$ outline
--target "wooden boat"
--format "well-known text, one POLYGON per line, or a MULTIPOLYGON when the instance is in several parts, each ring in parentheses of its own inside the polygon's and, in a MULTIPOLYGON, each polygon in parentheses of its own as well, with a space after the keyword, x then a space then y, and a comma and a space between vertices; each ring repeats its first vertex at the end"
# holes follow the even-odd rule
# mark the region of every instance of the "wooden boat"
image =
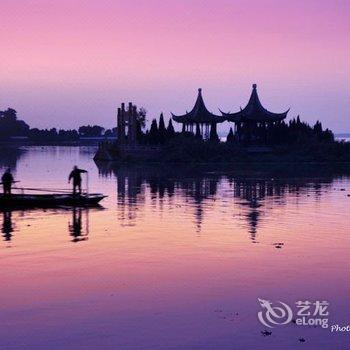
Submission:
POLYGON ((103 199, 108 196, 98 193, 92 193, 88 195, 85 194, 72 196, 74 195, 68 193, 66 194, 11 194, 10 196, 1 194, 0 197, 0 208, 5 207, 44 207, 67 206, 92 206, 96 205, 103 199))

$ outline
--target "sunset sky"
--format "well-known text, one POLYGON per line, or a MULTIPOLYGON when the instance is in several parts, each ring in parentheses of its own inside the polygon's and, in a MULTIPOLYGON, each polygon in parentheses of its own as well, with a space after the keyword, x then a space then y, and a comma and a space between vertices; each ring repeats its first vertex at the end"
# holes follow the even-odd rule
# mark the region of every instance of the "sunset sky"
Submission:
POLYGON ((171 111, 179 115, 192 108, 199 87, 203 88, 203 94, 209 110, 219 113, 218 108, 227 111, 236 111, 248 101, 252 83, 257 83, 260 96, 265 107, 275 112, 281 112, 290 107, 290 118, 300 114, 301 118, 311 122, 320 119, 324 125, 338 132, 350 132, 350 0, 299 0, 293 1, 273 0, 94 0, 0 0, 1 19, 0 40, 1 61, 0 110, 10 107, 17 109, 20 118, 37 127, 76 127, 82 124, 95 123, 110 127, 115 125, 115 110, 121 102, 131 101, 147 108, 149 120, 163 111, 168 119, 171 111))

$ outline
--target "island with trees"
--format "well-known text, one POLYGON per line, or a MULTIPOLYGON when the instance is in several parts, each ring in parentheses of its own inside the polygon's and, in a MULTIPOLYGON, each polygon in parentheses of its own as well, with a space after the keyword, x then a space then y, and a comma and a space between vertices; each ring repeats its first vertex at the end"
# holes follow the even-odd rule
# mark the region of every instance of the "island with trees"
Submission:
POLYGON ((234 113, 221 112, 221 115, 216 115, 208 111, 204 102, 201 89, 199 89, 194 108, 182 115, 172 115, 166 123, 163 113, 157 118, 151 119, 149 128, 146 127, 147 112, 145 108, 138 108, 130 102, 127 107, 124 103, 118 108, 117 125, 110 130, 98 125, 83 125, 76 129, 47 129, 31 128, 25 121, 18 119, 16 110, 11 108, 0 112, 0 144, 35 145, 72 145, 93 144, 99 147, 95 156, 95 161, 110 161, 133 162, 137 161, 156 162, 211 162, 222 163, 263 161, 268 162, 350 162, 350 142, 336 141, 332 131, 323 127, 319 120, 313 126, 303 121, 299 116, 286 120, 289 110, 277 114, 262 107, 255 83, 246 107, 234 113), (216 126, 224 122, 230 123, 226 136, 219 137, 216 126), (175 128, 174 123, 178 124, 181 128, 175 128))
POLYGON ((222 163, 263 161, 268 162, 350 162, 350 143, 335 140, 333 132, 328 129, 324 129, 320 120, 312 125, 302 121, 299 116, 286 121, 289 110, 281 113, 270 112, 262 106, 257 91, 257 87, 254 83, 250 98, 245 108, 235 113, 227 113, 221 112, 221 115, 216 115, 208 111, 204 102, 201 89, 199 89, 197 99, 191 111, 181 115, 172 114, 166 127, 163 114, 158 119, 152 119, 149 129, 145 130, 145 113, 138 110, 136 106, 122 104, 118 111, 117 140, 113 142, 101 142, 95 157, 95 161, 112 161, 133 162, 138 161, 161 162, 218 162, 222 163), (226 137, 219 137, 217 131, 217 125, 224 122, 232 123, 226 137), (173 122, 181 124, 181 131, 176 133, 173 122))

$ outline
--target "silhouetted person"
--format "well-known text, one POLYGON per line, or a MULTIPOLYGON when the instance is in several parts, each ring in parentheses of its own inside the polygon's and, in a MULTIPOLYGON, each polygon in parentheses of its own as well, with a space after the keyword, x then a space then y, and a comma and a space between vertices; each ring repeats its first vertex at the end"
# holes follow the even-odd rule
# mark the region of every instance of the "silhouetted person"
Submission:
POLYGON ((76 191, 78 188, 78 194, 80 195, 82 191, 81 186, 82 181, 81 174, 82 173, 87 173, 87 171, 82 169, 80 169, 76 166, 75 165, 69 176, 68 182, 70 183, 70 182, 73 178, 73 195, 76 195, 76 191))
POLYGON ((3 191, 4 195, 11 195, 11 190, 13 182, 14 184, 14 179, 10 169, 7 169, 5 173, 4 173, 2 177, 3 191))

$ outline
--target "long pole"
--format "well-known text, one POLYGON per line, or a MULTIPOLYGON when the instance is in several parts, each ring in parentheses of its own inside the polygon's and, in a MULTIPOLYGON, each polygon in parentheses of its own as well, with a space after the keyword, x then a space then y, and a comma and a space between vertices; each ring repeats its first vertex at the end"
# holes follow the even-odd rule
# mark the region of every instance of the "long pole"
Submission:
MULTIPOLYGON (((19 181, 12 181, 12 183, 17 183, 21 181, 19 181)), ((1 182, 0 181, 0 185, 5 183, 1 182)))
POLYGON ((12 189, 21 190, 34 191, 45 192, 62 193, 67 194, 71 192, 71 191, 67 189, 68 190, 62 189, 63 190, 53 189, 38 188, 34 188, 16 187, 12 187, 12 189))

